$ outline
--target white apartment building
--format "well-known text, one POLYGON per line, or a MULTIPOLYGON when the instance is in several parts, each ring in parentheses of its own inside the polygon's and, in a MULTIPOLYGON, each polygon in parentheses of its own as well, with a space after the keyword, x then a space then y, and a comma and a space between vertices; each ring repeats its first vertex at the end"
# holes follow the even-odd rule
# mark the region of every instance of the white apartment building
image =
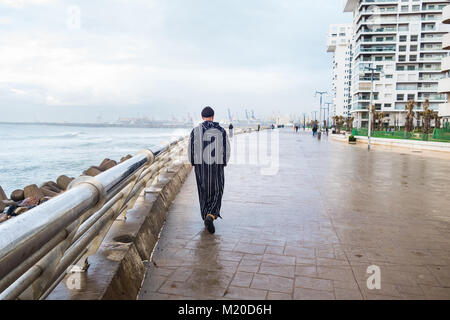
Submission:
POLYGON ((371 72, 367 71, 367 67, 377 68, 374 85, 374 103, 377 110, 385 112, 387 121, 387 125, 399 127, 405 125, 405 105, 410 100, 414 100, 417 104, 417 111, 422 110, 425 99, 429 99, 431 108, 437 110, 442 103, 446 101, 446 95, 438 94, 438 82, 443 76, 441 69, 441 62, 449 53, 442 48, 442 39, 445 34, 450 31, 450 26, 442 24, 442 12, 450 1, 431 0, 347 0, 344 12, 353 12, 354 44, 352 89, 352 114, 355 118, 355 127, 368 127, 368 109, 370 102, 371 72))
MULTIPOLYGON (((445 57, 442 61, 441 69, 445 76, 446 77, 439 81, 439 92, 442 93, 447 94, 447 98, 450 94, 450 57, 445 57)), ((444 118, 444 121, 449 122, 450 120, 450 103, 448 103, 448 97, 447 99, 447 103, 441 104, 439 107, 439 115, 444 118)), ((442 20, 444 24, 450 24, 450 5, 443 8, 443 20, 442 20)), ((443 36, 443 49, 450 50, 450 33, 443 36)))
POLYGON ((341 116, 348 117, 350 116, 352 101, 351 87, 352 77, 352 49, 353 26, 350 24, 333 24, 329 28, 327 43, 327 52, 333 52, 333 104, 330 110, 330 116, 341 116))

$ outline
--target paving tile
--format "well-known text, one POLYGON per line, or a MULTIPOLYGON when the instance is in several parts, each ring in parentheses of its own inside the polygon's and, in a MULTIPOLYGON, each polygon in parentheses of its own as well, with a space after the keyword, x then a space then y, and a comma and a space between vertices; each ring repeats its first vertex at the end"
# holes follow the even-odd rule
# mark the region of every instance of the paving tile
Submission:
POLYGON ((339 288, 335 288, 335 294, 336 300, 363 300, 363 297, 359 289, 349 289, 339 288))
POLYGON ((423 296, 425 295, 424 292, 420 286, 407 286, 400 285, 396 286, 397 291, 404 297, 417 296, 423 296))
POLYGON ((265 245, 252 244, 248 243, 238 243, 233 250, 235 252, 243 253, 248 254, 264 254, 265 250, 265 245))
POLYGON ((333 284, 335 288, 348 289, 357 289, 359 290, 358 284, 356 281, 356 280, 349 281, 333 280, 333 284))
POLYGON ((438 300, 449 300, 450 298, 450 288, 436 287, 429 286, 425 285, 420 285, 420 286, 424 292, 426 297, 429 299, 438 300))
POLYGON ((295 275, 302 276, 316 277, 318 276, 317 269, 316 265, 296 265, 295 270, 295 275))
POLYGON ((295 286, 296 288, 300 287, 303 288, 319 290, 324 291, 332 291, 333 289, 333 283, 331 280, 314 278, 301 276, 297 276, 295 279, 295 286))
POLYGON ((290 256, 301 257, 308 258, 310 259, 315 258, 315 251, 313 248, 297 247, 292 247, 286 246, 285 249, 284 254, 290 256))
POLYGON ((167 278, 168 277, 147 275, 144 280, 143 285, 143 290, 141 290, 140 294, 142 298, 143 299, 147 300, 148 298, 147 297, 153 293, 158 291, 158 290, 167 279, 167 278))
POLYGON ((268 254, 283 255, 284 249, 284 247, 280 246, 267 246, 265 252, 266 253, 268 254))
POLYGON ((162 294, 154 292, 151 292, 143 294, 141 292, 140 300, 169 300, 170 295, 166 294, 162 294))
POLYGON ((294 279, 287 278, 271 275, 255 274, 252 281, 251 288, 259 289, 278 292, 287 293, 292 293, 293 288, 294 284, 294 279))
POLYGON ((295 266, 295 257, 278 255, 268 254, 264 254, 263 258, 263 262, 277 264, 282 265, 286 265, 295 266))
POLYGON ((267 263, 263 262, 260 267, 258 273, 263 274, 267 274, 285 277, 292 278, 294 278, 295 274, 295 266, 288 266, 269 263, 267 263))
POLYGON ((354 275, 351 268, 349 267, 345 268, 335 267, 330 267, 318 266, 317 269, 317 273, 319 278, 334 280, 348 281, 352 281, 355 280, 354 275))
POLYGON ((173 273, 168 277, 168 280, 173 281, 179 281, 184 282, 182 281, 187 281, 192 274, 193 273, 193 269, 190 267, 180 267, 173 273))
POLYGON ((226 291, 226 287, 223 287, 215 285, 211 285, 205 282, 182 282, 166 281, 158 291, 159 293, 175 295, 180 296, 192 297, 198 299, 202 299, 205 297, 222 297, 226 291))
POLYGON ((250 287, 251 282, 253 278, 254 273, 242 272, 237 272, 234 276, 234 278, 231 283, 232 286, 243 287, 250 287))
POLYGON ((261 264, 261 261, 259 260, 250 259, 244 258, 240 263, 237 270, 242 272, 257 273, 261 264))
POLYGON ((230 286, 227 290, 225 294, 225 298, 228 298, 240 300, 265 300, 267 295, 267 291, 263 290, 254 289, 250 288, 246 288, 230 286))
POLYGON ((288 294, 284 293, 276 292, 269 291, 268 293, 267 300, 291 300, 293 299, 292 294, 288 294))
POLYGON ((294 293, 294 300, 335 300, 335 297, 333 292, 327 291, 322 291, 310 289, 302 288, 295 288, 294 293))

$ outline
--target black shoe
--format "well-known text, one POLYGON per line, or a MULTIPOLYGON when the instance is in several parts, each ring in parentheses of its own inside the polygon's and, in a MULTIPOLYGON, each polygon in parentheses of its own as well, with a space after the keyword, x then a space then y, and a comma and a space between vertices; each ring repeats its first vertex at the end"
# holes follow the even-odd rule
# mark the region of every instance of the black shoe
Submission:
POLYGON ((214 219, 212 215, 208 215, 205 219, 205 226, 208 231, 210 234, 214 234, 215 232, 214 219))

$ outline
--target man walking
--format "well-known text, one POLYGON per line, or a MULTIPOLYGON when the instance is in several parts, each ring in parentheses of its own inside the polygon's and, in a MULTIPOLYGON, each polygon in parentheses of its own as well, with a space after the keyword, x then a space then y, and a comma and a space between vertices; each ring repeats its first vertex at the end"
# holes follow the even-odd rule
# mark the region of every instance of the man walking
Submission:
POLYGON ((201 116, 204 122, 192 130, 189 143, 189 159, 191 163, 195 168, 195 172, 199 197, 202 218, 206 228, 211 234, 215 233, 214 221, 222 216, 220 214, 222 198, 224 190, 224 169, 227 165, 230 157, 230 146, 228 137, 225 130, 218 123, 214 122, 214 111, 210 106, 203 109, 201 116))
POLYGON ((232 123, 230 123, 229 128, 229 137, 232 138, 233 136, 233 131, 234 127, 232 123))

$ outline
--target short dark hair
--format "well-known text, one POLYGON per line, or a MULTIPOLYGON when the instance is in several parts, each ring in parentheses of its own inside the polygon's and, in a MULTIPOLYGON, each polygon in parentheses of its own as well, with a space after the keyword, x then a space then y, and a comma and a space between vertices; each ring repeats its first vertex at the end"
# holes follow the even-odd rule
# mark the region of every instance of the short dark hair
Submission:
POLYGON ((213 117, 215 113, 214 114, 214 110, 210 107, 208 106, 203 109, 201 114, 203 118, 208 118, 213 117))

